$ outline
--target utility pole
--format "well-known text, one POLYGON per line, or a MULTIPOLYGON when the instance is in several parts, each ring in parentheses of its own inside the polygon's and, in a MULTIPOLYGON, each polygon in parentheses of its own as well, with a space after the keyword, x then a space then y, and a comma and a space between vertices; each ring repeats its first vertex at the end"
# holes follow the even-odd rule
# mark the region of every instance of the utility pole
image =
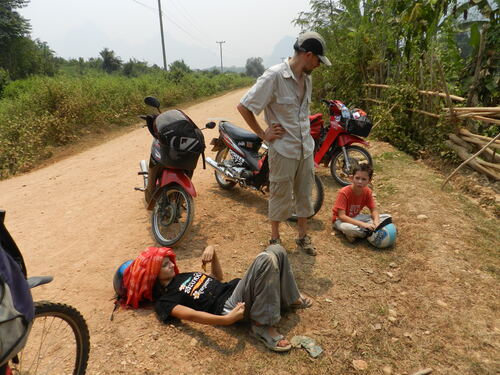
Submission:
POLYGON ((224 41, 217 41, 216 44, 217 42, 220 46, 220 52, 221 68, 221 73, 223 73, 223 68, 222 51, 222 44, 226 42, 224 41))
POLYGON ((163 26, 162 17, 161 2, 162 1, 158 0, 159 18, 160 23, 161 39, 162 44, 163 60, 164 69, 166 72, 167 68, 166 57, 165 46, 164 37, 163 26))

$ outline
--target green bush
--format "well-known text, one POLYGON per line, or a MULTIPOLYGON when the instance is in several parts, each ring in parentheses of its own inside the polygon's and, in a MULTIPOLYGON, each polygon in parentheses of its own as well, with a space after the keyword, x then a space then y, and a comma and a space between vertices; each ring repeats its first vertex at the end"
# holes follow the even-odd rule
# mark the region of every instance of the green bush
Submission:
POLYGON ((95 73, 78 77, 62 75, 54 77, 35 76, 27 79, 10 82, 4 87, 3 96, 0 102, 0 179, 20 171, 27 170, 43 159, 49 156, 51 147, 64 145, 75 141, 82 135, 110 123, 125 125, 127 119, 146 111, 143 101, 144 96, 151 95, 158 97, 163 107, 170 107, 182 102, 212 95, 222 91, 244 86, 253 83, 250 78, 234 74, 212 75, 208 73, 184 73, 182 77, 174 77, 168 72, 159 72, 132 78, 121 76, 95 73))

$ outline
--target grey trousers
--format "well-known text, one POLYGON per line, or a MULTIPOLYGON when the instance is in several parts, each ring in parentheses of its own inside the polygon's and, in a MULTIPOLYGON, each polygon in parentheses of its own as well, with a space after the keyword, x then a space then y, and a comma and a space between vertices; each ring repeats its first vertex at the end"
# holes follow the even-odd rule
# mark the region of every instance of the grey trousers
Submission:
POLYGON ((222 314, 225 315, 231 311, 240 302, 245 302, 245 319, 255 321, 263 325, 274 325, 278 323, 281 317, 281 308, 285 308, 299 299, 300 295, 285 249, 280 245, 275 244, 269 246, 255 258, 244 276, 237 285, 231 296, 226 302, 222 314))
POLYGON ((270 193, 268 203, 268 216, 271 221, 286 221, 292 214, 295 209, 297 216, 307 218, 314 214, 312 199, 312 189, 314 182, 314 164, 313 155, 299 160, 284 157, 271 147, 268 152, 270 175, 269 173, 270 185, 269 184, 270 193))
MULTIPOLYGON (((353 224, 343 222, 338 218, 334 223, 334 227, 345 234, 352 237, 363 238, 367 237, 367 233, 365 229, 353 224)), ((371 215, 365 214, 359 214, 352 219, 364 222, 372 222, 371 215)), ((387 218, 392 216, 388 214, 379 214, 380 222, 387 218)))

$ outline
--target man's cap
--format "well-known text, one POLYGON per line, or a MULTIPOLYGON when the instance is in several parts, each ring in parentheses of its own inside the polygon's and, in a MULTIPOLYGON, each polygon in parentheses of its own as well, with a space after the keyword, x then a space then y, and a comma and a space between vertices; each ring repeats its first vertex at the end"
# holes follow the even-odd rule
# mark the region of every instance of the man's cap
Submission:
POLYGON ((326 44, 324 40, 321 35, 316 32, 309 31, 303 33, 299 35, 295 44, 294 45, 294 49, 297 51, 307 52, 311 52, 318 56, 321 62, 327 66, 331 66, 330 60, 324 55, 326 48, 326 44))

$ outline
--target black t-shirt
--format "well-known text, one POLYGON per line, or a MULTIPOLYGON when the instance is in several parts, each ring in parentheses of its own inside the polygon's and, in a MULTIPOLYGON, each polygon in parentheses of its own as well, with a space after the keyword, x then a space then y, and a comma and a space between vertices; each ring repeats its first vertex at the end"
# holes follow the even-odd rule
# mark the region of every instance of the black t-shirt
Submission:
POLYGON ((218 315, 220 315, 227 300, 231 295, 240 279, 234 279, 227 283, 223 283, 205 274, 198 272, 191 272, 177 274, 164 289, 158 288, 155 292, 155 310, 158 316, 161 321, 167 321, 172 310, 177 305, 182 305, 198 311, 202 311, 218 315))

